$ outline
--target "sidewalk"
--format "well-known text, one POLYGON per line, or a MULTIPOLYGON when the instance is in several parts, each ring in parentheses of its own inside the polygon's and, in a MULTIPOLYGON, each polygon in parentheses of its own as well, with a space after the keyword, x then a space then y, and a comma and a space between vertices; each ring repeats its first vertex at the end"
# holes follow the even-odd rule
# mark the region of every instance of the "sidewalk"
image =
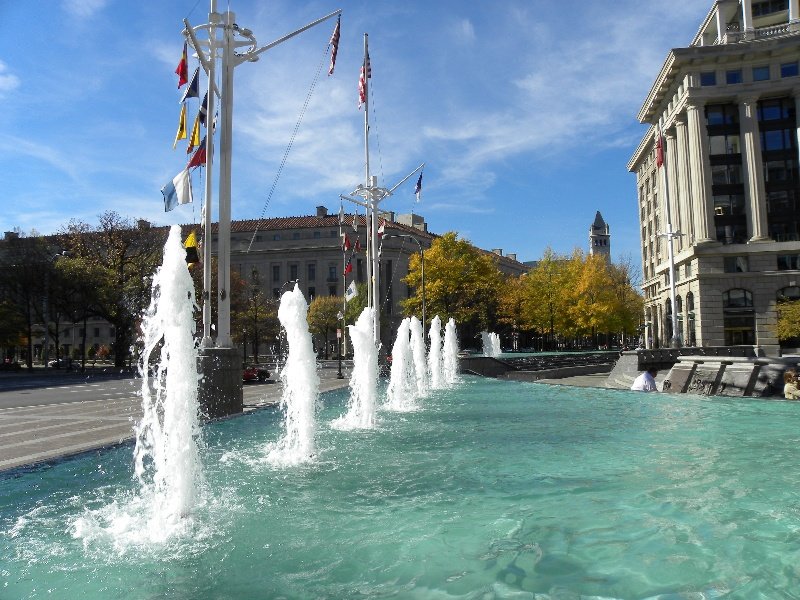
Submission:
MULTIPOLYGON (((133 426, 142 418, 141 398, 132 394, 126 397, 35 406, 0 409, 0 475, 5 471, 29 467, 83 453, 122 444, 134 440, 133 426)), ((280 380, 259 384, 245 383, 243 387, 244 414, 260 409, 275 407, 279 404, 283 390, 280 380)), ((321 393, 345 387, 349 384, 349 373, 343 364, 343 379, 337 379, 338 370, 326 364, 318 370, 321 393)), ((64 385, 80 383, 81 378, 72 378, 64 381, 64 385)), ((0 389, 5 387, 6 381, 0 381, 0 389)))

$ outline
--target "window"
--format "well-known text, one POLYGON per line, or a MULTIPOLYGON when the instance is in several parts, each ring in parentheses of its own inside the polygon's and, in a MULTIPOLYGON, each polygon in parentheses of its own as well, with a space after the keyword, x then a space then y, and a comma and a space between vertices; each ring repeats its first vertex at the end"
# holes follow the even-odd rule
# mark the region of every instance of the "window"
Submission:
POLYGON ((296 264, 293 264, 289 266, 289 280, 290 280, 294 281, 298 279, 298 268, 296 264))
POLYGON ((793 77, 798 75, 798 61, 788 63, 784 63, 780 65, 780 72, 782 78, 793 77))
POLYGON ((280 241, 281 239, 281 235, 277 233, 275 234, 273 234, 273 241, 280 241))
POLYGON ((300 237, 300 232, 293 232, 292 235, 292 239, 295 240, 299 240, 301 236, 300 237))
POLYGON ((95 338, 100 337, 100 329, 99 327, 95 327, 94 330, 94 336, 95 338))
POLYGON ((711 169, 712 173, 712 184, 738 184, 742 183, 742 168, 740 164, 723 165, 712 165, 711 169))
POLYGON ((800 270, 800 254, 791 254, 787 255, 777 255, 777 270, 800 270))
POLYGON ((795 301, 800 300, 800 287, 796 286, 789 286, 781 289, 777 291, 776 298, 778 302, 795 301))
POLYGON ((308 281, 315 281, 316 279, 316 264, 314 263, 309 263, 307 266, 307 277, 308 281))
POLYGON ((760 0, 762 1, 753 2, 751 12, 753 17, 762 16, 784 11, 788 11, 788 4, 789 0, 760 0))
POLYGON ((710 71, 712 72, 702 72, 700 75, 700 86, 712 86, 716 85, 716 72, 710 71))
POLYGON ((790 150, 793 146, 793 141, 794 129, 778 129, 776 130, 761 131, 761 142, 763 151, 771 151, 790 150))
POLYGON ((336 230, 331 230, 330 233, 329 237, 333 238, 338 237, 338 234, 336 230))
POLYGON ((764 176, 765 182, 772 183, 792 182, 797 176, 796 169, 796 163, 794 159, 768 160, 764 162, 764 176))
POLYGON ((755 344, 755 322, 752 295, 747 289, 732 289, 723 293, 723 318, 725 341, 725 345, 755 344))
POLYGON ((688 278, 692 276, 692 266, 691 262, 687 262, 685 265, 685 277, 688 278))
POLYGON ((314 239, 318 239, 321 238, 321 232, 319 231, 314 231, 313 233, 313 237, 314 239))
POLYGON ((745 200, 744 195, 738 194, 725 194, 721 195, 713 195, 714 209, 715 216, 732 216, 744 215, 745 207, 745 200))
POLYGON ((276 282, 281 280, 280 269, 280 265, 272 265, 272 282, 276 282))
POLYGON ((732 155, 741 153, 740 142, 740 136, 737 134, 726 134, 724 135, 713 135, 709 136, 709 155, 732 155))
POLYGON ((758 121, 764 121, 781 120, 790 118, 794 112, 794 100, 791 98, 778 98, 759 101, 758 106, 758 121))
MULTIPOLYGON (((337 279, 337 269, 335 265, 329 265, 329 268, 328 281, 336 281, 337 279)), ((335 292, 334 294, 331 295, 335 295, 335 292)))
POLYGON ((769 65, 763 66, 753 67, 752 73, 753 75, 753 81, 764 81, 770 79, 770 74, 769 65))
POLYGON ((308 287, 308 299, 310 303, 315 297, 316 293, 315 291, 315 287, 308 287))
POLYGON ((726 84, 737 84, 742 83, 742 72, 740 68, 735 70, 730 70, 726 71, 726 84))
POLYGON ((329 286, 329 296, 336 296, 336 286, 329 286))
POLYGON ((705 110, 706 116, 706 124, 710 126, 717 125, 730 125, 739 123, 739 111, 738 106, 731 104, 717 104, 713 105, 707 105, 705 110))
POLYGON ((745 256, 724 257, 724 271, 728 273, 747 272, 749 269, 748 256, 745 256))

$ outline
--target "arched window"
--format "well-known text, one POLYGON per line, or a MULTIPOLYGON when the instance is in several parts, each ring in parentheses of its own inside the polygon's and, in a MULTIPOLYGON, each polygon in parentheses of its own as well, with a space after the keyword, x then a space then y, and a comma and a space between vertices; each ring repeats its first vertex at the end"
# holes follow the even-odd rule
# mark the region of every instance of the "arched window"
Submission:
POLYGON ((723 312, 725 345, 747 345, 755 343, 755 316, 751 292, 747 290, 738 288, 729 290, 723 293, 723 312))
POLYGON ((685 344, 686 340, 684 338, 684 323, 683 304, 681 296, 677 295, 676 298, 676 318, 677 328, 678 334, 682 342, 685 344))
POLYGON ((686 296, 687 319, 686 336, 687 334, 686 345, 691 346, 696 346, 695 322, 694 301, 693 292, 688 292, 686 296))
POLYGON ((664 315, 664 342, 668 347, 670 342, 673 337, 673 322, 672 307, 671 302, 669 299, 665 302, 664 315))

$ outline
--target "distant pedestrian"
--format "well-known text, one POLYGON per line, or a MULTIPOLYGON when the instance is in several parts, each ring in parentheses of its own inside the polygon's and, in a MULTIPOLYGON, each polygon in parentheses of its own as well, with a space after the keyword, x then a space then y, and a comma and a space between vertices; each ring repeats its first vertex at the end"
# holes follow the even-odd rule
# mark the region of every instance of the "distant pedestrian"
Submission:
POLYGON ((798 382, 796 370, 790 369, 784 372, 784 395, 786 399, 800 399, 800 391, 797 384, 798 382))
POLYGON ((654 392, 658 391, 655 381, 655 378, 658 372, 657 368, 651 367, 639 375, 634 381, 630 389, 635 391, 654 392))

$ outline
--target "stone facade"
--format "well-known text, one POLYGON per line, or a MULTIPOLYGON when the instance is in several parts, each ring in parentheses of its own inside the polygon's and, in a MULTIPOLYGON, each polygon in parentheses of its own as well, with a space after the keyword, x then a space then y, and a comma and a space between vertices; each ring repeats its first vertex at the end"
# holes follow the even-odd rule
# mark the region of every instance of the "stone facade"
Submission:
POLYGON ((674 341, 671 272, 674 276, 677 342, 692 346, 757 345, 772 355, 780 350, 774 330, 780 300, 800 298, 800 162, 798 158, 800 91, 800 8, 797 0, 761 2, 746 0, 716 0, 690 46, 670 51, 638 115, 639 122, 651 125, 627 166, 636 175, 645 301, 645 344, 647 348, 670 346, 674 341))

